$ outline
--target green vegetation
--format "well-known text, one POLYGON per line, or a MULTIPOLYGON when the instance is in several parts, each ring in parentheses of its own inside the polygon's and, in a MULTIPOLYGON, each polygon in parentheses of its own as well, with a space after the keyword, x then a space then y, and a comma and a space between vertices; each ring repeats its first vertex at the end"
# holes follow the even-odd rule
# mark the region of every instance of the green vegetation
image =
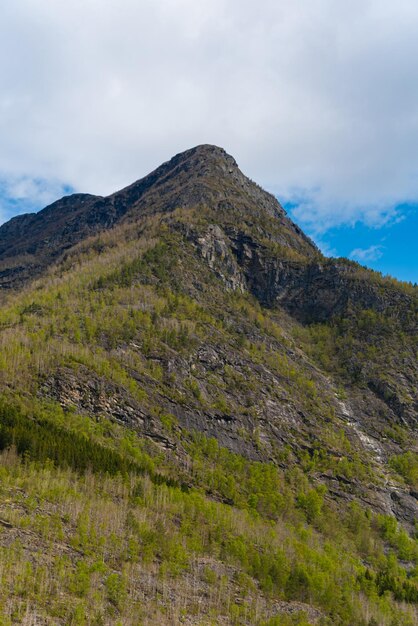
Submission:
MULTIPOLYGON (((251 295, 229 291, 201 260, 192 244, 177 230, 152 218, 140 234, 130 225, 75 247, 56 268, 30 288, 9 296, 0 313, 0 624, 41 623, 63 625, 141 625, 181 623, 275 626, 353 626, 411 626, 417 622, 418 584, 418 542, 390 516, 379 516, 355 503, 359 492, 386 479, 336 410, 353 380, 360 389, 385 378, 387 402, 396 402, 389 371, 401 359, 411 358, 402 321, 372 311, 304 329, 285 315, 265 309, 251 295), (336 501, 329 486, 331 477, 344 497, 336 501), (325 380, 317 365, 337 378, 338 386, 325 380), (194 424, 208 427, 204 436, 194 424)), ((406 451, 407 430, 393 423, 386 433, 396 447, 388 465, 410 485, 417 486, 417 454, 406 451)), ((266 240, 262 244, 294 264, 304 263, 303 254, 266 240)), ((203 207, 194 218, 197 224, 216 223, 213 213, 203 207)), ((234 225, 238 212, 220 210, 216 217, 234 225)), ((183 227, 191 217, 178 210, 176 219, 183 227)), ((249 233, 253 225, 249 219, 242 228, 249 233)))
MULTIPOLYGON (((369 309, 359 310, 355 308, 350 316, 333 319, 330 323, 316 324, 303 328, 297 327, 294 332, 295 338, 307 353, 325 370, 337 375, 344 385, 354 385, 360 388, 370 388, 391 408, 398 412, 413 415, 415 398, 418 390, 413 384, 412 390, 404 384, 405 379, 396 375, 397 372, 405 372, 407 379, 413 381, 416 376, 416 364, 418 360, 418 345, 415 331, 416 321, 415 313, 411 307, 410 316, 402 317, 399 311, 393 310, 383 313, 369 309)), ((392 428, 396 429, 398 425, 394 424, 392 428)))
POLYGON ((407 483, 416 488, 418 488, 418 453, 410 451, 399 455, 394 455, 389 462, 391 467, 406 480, 407 483))
POLYGON ((0 600, 5 624, 19 621, 32 605, 40 615, 72 624, 96 623, 151 624, 156 620, 180 619, 184 606, 202 625, 226 615, 231 624, 253 623, 268 624, 309 624, 303 615, 263 620, 259 594, 264 595, 265 611, 273 600, 306 602, 322 611, 324 624, 369 624, 364 615, 383 623, 396 617, 398 624, 413 625, 415 613, 396 606, 396 601, 416 602, 418 590, 418 542, 410 538, 391 517, 375 516, 354 505, 342 516, 325 497, 325 488, 310 488, 306 475, 296 468, 285 473, 273 465, 249 461, 220 447, 215 440, 196 435, 188 440, 189 470, 183 470, 190 486, 184 490, 169 478, 177 470, 151 446, 147 452, 141 439, 117 425, 97 423, 57 410, 56 428, 41 447, 33 423, 48 432, 54 407, 31 419, 3 401, 1 420, 3 445, 14 436, 16 448, 5 448, 0 459, 3 534, 10 533, 14 540, 0 550, 1 591, 0 600), (209 602, 203 611, 190 594, 190 576, 195 587, 208 593, 209 602), (408 574, 400 563, 407 558, 415 567, 408 574), (86 447, 79 444, 84 439, 92 458, 86 468, 86 447), (30 540, 34 556, 28 558, 24 550, 30 540), (175 592, 176 603, 160 601, 175 592), (47 569, 44 564, 45 550, 50 561, 47 569), (21 446, 26 431, 27 439, 29 446, 21 446), (241 602, 231 601, 238 594, 241 602))

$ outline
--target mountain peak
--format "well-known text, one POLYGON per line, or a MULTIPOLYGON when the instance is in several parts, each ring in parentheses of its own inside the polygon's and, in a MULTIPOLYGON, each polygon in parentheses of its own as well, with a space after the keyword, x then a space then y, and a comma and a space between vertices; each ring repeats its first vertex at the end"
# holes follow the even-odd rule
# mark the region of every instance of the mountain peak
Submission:
POLYGON ((200 155, 204 157, 207 156, 209 157, 214 155, 220 157, 229 159, 233 159, 233 157, 227 153, 223 147, 218 146, 214 144, 200 144, 181 152, 174 156, 173 159, 182 156, 187 157, 191 155, 200 155))
POLYGON ((253 219, 260 219, 266 215, 280 220, 284 218, 285 212, 277 199, 242 173, 235 159, 222 148, 211 144, 202 144, 175 155, 148 175, 111 196, 118 207, 130 216, 136 216, 139 209, 150 214, 162 212, 167 213, 178 208, 189 209, 203 206, 221 210, 235 209, 243 216, 252 215, 253 219))
POLYGON ((146 176, 126 187, 106 197, 83 194, 74 194, 58 200, 38 213, 4 224, 0 229, 0 288, 8 288, 31 279, 60 257, 65 250, 85 239, 124 221, 135 222, 154 215, 169 215, 178 209, 211 211, 215 223, 237 226, 246 224, 246 230, 257 229, 267 237, 308 254, 316 250, 314 245, 286 215, 284 210, 273 195, 265 191, 241 172, 234 158, 221 147, 209 144, 201 144, 176 155, 146 176))
POLYGON ((221 147, 211 144, 201 144, 175 155, 169 162, 173 162, 180 163, 190 161, 194 162, 198 161, 203 161, 209 164, 219 164, 223 163, 235 168, 238 168, 236 160, 221 147))
MULTIPOLYGON (((163 188, 168 184, 172 190, 180 191, 183 196, 186 189, 194 188, 192 202, 203 201, 203 197, 197 198, 196 193, 199 188, 202 193, 205 186, 208 192, 208 186, 215 189, 225 188, 226 179, 232 181, 231 177, 239 180, 241 185, 250 182, 239 169, 236 160, 222 148, 211 144, 202 144, 177 154, 151 172, 151 173, 112 195, 117 201, 127 196, 130 203, 142 198, 144 194, 151 190, 158 190, 159 195, 164 192, 163 188), (209 179, 213 180, 208 185, 209 179)), ((184 198, 179 202, 178 207, 184 206, 184 198)), ((279 206, 276 198, 275 203, 279 206)), ((169 210, 170 206, 165 207, 169 210)))

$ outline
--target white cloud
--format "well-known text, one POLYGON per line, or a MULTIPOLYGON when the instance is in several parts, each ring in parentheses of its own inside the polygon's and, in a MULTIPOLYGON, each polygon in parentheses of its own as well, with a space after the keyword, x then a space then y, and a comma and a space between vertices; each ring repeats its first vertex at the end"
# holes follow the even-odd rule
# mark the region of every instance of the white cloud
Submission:
POLYGON ((356 260, 363 263, 371 261, 375 261, 379 259, 383 256, 383 246, 379 245, 372 245, 366 249, 358 248, 351 251, 349 258, 356 260))
POLYGON ((179 151, 203 142, 220 144, 236 157, 244 172, 283 198, 303 200, 296 212, 314 232, 322 232, 330 226, 361 220, 375 227, 397 217, 393 207, 399 202, 418 199, 418 80, 418 4, 412 0, 354 0, 347 2, 332 0, 259 0, 110 0, 22 0, 3 4, 0 25, 0 172, 3 177, 44 179, 64 181, 78 190, 103 194, 129 183, 179 151))
POLYGON ((72 191, 68 186, 64 185, 58 181, 50 179, 48 181, 41 179, 36 179, 24 176, 16 177, 12 176, 5 179, 0 177, 0 225, 11 216, 20 213, 25 213, 34 211, 49 204, 63 195, 72 191))

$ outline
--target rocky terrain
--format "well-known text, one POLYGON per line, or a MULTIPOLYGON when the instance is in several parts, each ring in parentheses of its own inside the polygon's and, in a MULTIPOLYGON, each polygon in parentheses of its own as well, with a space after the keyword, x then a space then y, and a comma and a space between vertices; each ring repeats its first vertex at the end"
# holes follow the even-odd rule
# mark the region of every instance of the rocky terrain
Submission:
POLYGON ((326 258, 289 218, 277 200, 243 175, 232 157, 218 147, 203 145, 178 155, 144 178, 107 198, 78 193, 60 200, 36 214, 19 216, 0 227, 0 374, 1 408, 0 437, 8 493, 0 542, 4 550, 22 544, 33 569, 45 551, 56 568, 65 543, 70 569, 86 568, 87 590, 63 579, 59 588, 22 597, 13 590, 21 573, 5 573, 5 595, 0 602, 9 623, 86 624, 140 623, 237 624, 415 624, 418 595, 418 544, 415 536, 418 504, 417 288, 363 268, 349 260, 326 258), (83 471, 103 482, 103 474, 132 476, 130 486, 105 483, 102 508, 119 503, 125 517, 112 529, 111 514, 103 527, 87 508, 78 518, 69 512, 68 481, 72 481, 80 503, 92 486, 83 487, 83 471), (85 519, 108 548, 101 570, 89 552, 87 534, 81 549, 78 527, 85 519), (138 571, 116 601, 108 587, 127 576, 130 541, 140 546, 135 553, 138 571), (45 547, 35 516, 50 520, 62 507, 55 543, 45 547), (146 553, 147 537, 158 530, 158 502, 165 512, 160 531, 167 537, 166 551, 146 553), (37 494, 36 471, 44 477, 55 466, 60 485, 37 494), (65 594, 68 610, 52 615, 45 597, 65 594), (25 527, 14 512, 24 498, 39 502, 32 516, 26 504, 25 527), (261 565, 269 544, 278 550, 274 563, 261 565), (185 554, 177 554, 168 537, 175 535, 185 554), (183 600, 170 612, 168 607, 177 593, 183 600), (127 547, 110 544, 113 531, 127 547), (193 524, 202 530, 199 542, 190 530, 193 524), (136 597, 144 607, 135 622, 136 597), (251 554, 236 546, 245 538, 251 554), (231 525, 229 510, 241 521, 231 525), (334 550, 345 554, 343 566, 334 550), (330 600, 337 579, 339 592, 330 600))

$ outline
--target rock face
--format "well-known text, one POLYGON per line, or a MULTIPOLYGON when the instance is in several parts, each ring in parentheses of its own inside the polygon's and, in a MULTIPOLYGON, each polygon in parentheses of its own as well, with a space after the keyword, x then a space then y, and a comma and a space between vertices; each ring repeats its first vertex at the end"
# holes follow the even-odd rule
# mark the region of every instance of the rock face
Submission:
MULTIPOLYGON (((36 389, 39 396, 94 417, 103 416, 137 430, 166 448, 181 450, 165 427, 160 414, 172 416, 180 432, 198 431, 251 460, 282 462, 287 453, 293 460, 318 457, 320 451, 330 460, 333 470, 317 469, 317 478, 334 498, 359 500, 381 513, 394 514, 410 527, 418 513, 415 489, 394 481, 387 460, 416 446, 417 402, 417 365, 414 340, 417 326, 416 291, 384 279, 345 259, 327 259, 289 218, 277 200, 243 175, 233 158, 216 146, 203 145, 179 154, 141 180, 105 198, 81 193, 65 197, 38 213, 16 217, 0 228, 0 293, 16 289, 49 270, 65 273, 65 258, 91 239, 94 254, 105 256, 109 251, 97 238, 102 233, 129 232, 146 248, 150 239, 163 242, 165 247, 140 262, 133 252, 130 258, 119 257, 120 268, 110 256, 100 283, 91 280, 86 298, 98 296, 92 310, 82 313, 83 301, 76 301, 76 314, 82 321, 79 340, 122 365, 131 383, 146 391, 148 401, 136 398, 126 384, 87 367, 82 356, 70 363, 53 360, 36 389), (104 309, 107 316, 122 315, 121 330, 116 339, 105 329, 85 330, 106 298, 118 304, 104 309), (338 469, 364 456, 379 479, 379 485, 338 469), (196 320, 181 311, 176 319, 169 317, 182 297, 190 299, 204 321, 196 332, 196 320), (109 284, 116 290, 129 289, 120 302, 115 294, 103 294, 100 289, 109 284), (147 286, 153 299, 138 301, 137 285, 147 286), (142 322, 155 333, 146 339, 140 323, 132 330, 139 309, 142 322), (407 447, 399 438, 399 428, 409 440, 407 447), (343 454, 344 444, 351 449, 349 461, 343 454)), ((43 311, 30 305, 21 309, 20 320, 43 311)), ((67 333, 66 321, 60 330, 42 328, 46 337, 67 333)), ((65 321, 74 313, 67 310, 65 321)))
POLYGON ((107 197, 102 197, 85 194, 74 194, 63 198, 35 214, 28 214, 16 217, 0 227, 0 289, 13 288, 40 274, 70 247, 86 238, 108 229, 124 220, 132 221, 148 215, 169 213, 174 210, 208 206, 227 211, 229 207, 240 207, 255 220, 265 214, 275 218, 285 225, 294 237, 294 245, 303 248, 315 247, 292 222, 285 217, 285 212, 276 199, 242 174, 233 158, 222 149, 215 146, 203 145, 179 154, 147 176, 122 190, 107 197))
POLYGON ((284 233, 251 233, 230 224, 223 228, 218 224, 210 224, 203 233, 190 229, 186 232, 212 269, 219 268, 226 270, 225 284, 232 289, 248 289, 263 306, 284 308, 303 323, 325 322, 336 316, 340 316, 357 309, 371 309, 380 313, 402 315, 414 307, 415 296, 393 287, 373 280, 373 272, 357 275, 358 265, 343 259, 324 258, 308 241, 305 248, 297 238, 295 247, 289 247, 284 233), (227 276, 234 276, 231 282, 227 276), (278 251, 274 244, 281 246, 278 251))

